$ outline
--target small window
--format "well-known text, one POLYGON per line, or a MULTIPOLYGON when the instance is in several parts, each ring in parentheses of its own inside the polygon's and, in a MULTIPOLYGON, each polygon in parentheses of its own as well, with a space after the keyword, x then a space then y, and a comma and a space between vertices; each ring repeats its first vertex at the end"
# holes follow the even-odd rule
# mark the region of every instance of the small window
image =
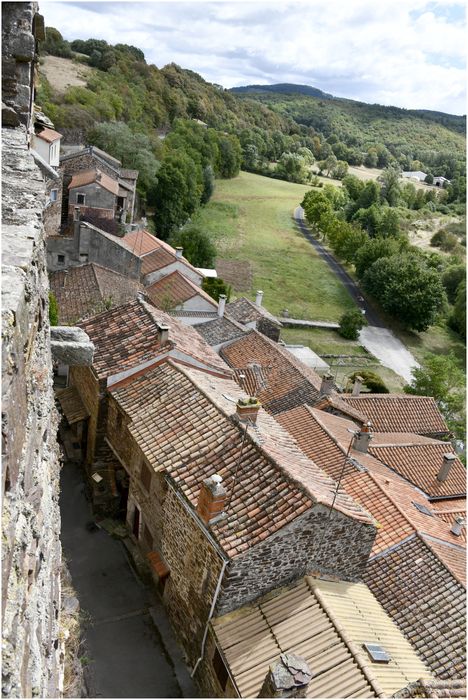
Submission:
POLYGON ((140 476, 142 484, 147 492, 151 491, 150 490, 151 484, 151 472, 147 465, 143 462, 141 468, 140 476))
POLYGON ((77 195, 77 204, 85 205, 85 194, 79 193, 77 195))
POLYGON ((219 684, 224 691, 226 688, 228 677, 228 672, 224 662, 218 649, 216 647, 212 661, 213 668, 217 677, 219 684))
POLYGON ((53 189, 50 193, 50 201, 52 202, 56 202, 58 197, 58 191, 57 189, 53 189))
POLYGON ((64 264, 65 262, 65 255, 59 254, 58 254, 57 258, 58 264, 64 264))

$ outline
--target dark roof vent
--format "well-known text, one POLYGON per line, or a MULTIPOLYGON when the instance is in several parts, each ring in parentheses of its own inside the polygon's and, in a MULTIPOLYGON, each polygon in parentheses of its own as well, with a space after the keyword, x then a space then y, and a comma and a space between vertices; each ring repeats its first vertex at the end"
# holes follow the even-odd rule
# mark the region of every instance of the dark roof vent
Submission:
POLYGON ((418 511, 426 515, 433 517, 433 514, 431 510, 424 505, 416 502, 413 502, 413 504, 418 511))
POLYGON ((363 647, 367 652, 373 662, 378 663, 388 663, 391 661, 391 657, 389 653, 384 650, 380 645, 373 643, 364 643, 363 647))

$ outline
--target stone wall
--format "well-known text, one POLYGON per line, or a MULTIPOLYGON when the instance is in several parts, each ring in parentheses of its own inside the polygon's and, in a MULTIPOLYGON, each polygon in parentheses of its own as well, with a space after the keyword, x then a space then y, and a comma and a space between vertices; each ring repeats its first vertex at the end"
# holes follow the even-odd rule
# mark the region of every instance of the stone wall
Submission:
POLYGON ((274 589, 296 580, 307 574, 317 573, 330 576, 335 576, 345 580, 357 580, 363 575, 376 534, 376 527, 362 524, 334 510, 329 519, 329 509, 320 505, 316 506, 284 528, 231 562, 216 609, 216 614, 220 615, 236 609, 274 589))
POLYGON ((44 227, 46 237, 59 234, 61 222, 62 190, 62 182, 60 174, 58 178, 46 177, 46 190, 47 202, 44 214, 44 227), (57 197, 55 202, 50 200, 52 190, 57 190, 57 197))
MULTIPOLYGON (((58 697, 61 680, 61 668, 59 636, 61 547, 59 538, 60 518, 58 503, 59 485, 59 450, 56 442, 57 420, 53 395, 48 313, 48 281, 45 262, 43 219, 45 188, 43 178, 27 148, 27 133, 24 127, 2 130, 3 162, 2 166, 3 244, 2 326, 3 356, 2 456, 3 460, 2 620, 3 624, 2 675, 3 697, 58 697)), ((26 31, 26 19, 31 25, 34 8, 31 3, 3 3, 3 15, 13 27, 21 26, 21 32, 26 31)), ((17 95, 26 109, 27 94, 19 89, 17 95)), ((26 112, 20 112, 21 121, 25 121, 26 112)))
POLYGON ((71 366, 69 372, 69 382, 70 386, 75 386, 81 398, 89 413, 86 452, 86 462, 92 463, 97 447, 97 441, 98 435, 102 435, 105 422, 106 409, 105 405, 105 379, 101 382, 98 381, 91 367, 87 367, 71 366))
POLYGON ((278 343, 280 336, 281 328, 269 319, 265 317, 261 317, 257 322, 256 326, 258 331, 272 340, 278 343))

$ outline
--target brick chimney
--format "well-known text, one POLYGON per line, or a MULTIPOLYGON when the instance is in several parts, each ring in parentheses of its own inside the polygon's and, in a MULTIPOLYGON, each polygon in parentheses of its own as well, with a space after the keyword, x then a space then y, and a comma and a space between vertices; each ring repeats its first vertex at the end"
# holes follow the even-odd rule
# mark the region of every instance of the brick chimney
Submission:
POLYGON ((332 374, 326 373, 322 379, 320 390, 320 396, 327 396, 331 394, 333 390, 334 386, 334 378, 332 374))
POLYGON ((163 345, 167 343, 169 339, 169 333, 170 327, 167 325, 162 323, 158 323, 157 325, 158 329, 158 336, 160 344, 163 345))
POLYGON ((176 247, 175 250, 175 254, 177 259, 178 259, 182 258, 183 254, 183 248, 181 247, 176 247))
POLYGON ((370 421, 362 426, 360 430, 355 436, 354 441, 353 448, 363 453, 367 453, 368 451, 369 444, 373 437, 371 431, 372 425, 370 421))
POLYGON ((236 412, 239 419, 242 423, 249 422, 256 424, 258 414, 261 404, 256 397, 249 397, 246 399, 238 399, 236 406, 236 412))
POLYGON ((305 698, 313 675, 305 659, 292 653, 285 653, 280 655, 280 658, 270 666, 258 697, 261 698, 305 698))
POLYGON ((359 396, 361 391, 362 386, 364 379, 360 376, 356 376, 355 378, 353 387, 352 392, 352 396, 359 396))
POLYGON ((226 295, 222 294, 219 295, 218 306, 218 315, 221 319, 224 316, 226 300, 226 295))
POLYGON ((227 492, 222 483, 222 476, 215 474, 204 480, 200 489, 197 507, 197 511, 203 521, 208 525, 214 523, 223 515, 224 507, 226 500, 227 492))
POLYGON ((456 516, 452 525, 450 532, 456 536, 460 536, 465 525, 465 521, 463 517, 461 516, 456 516))
POLYGON ((260 307, 262 306, 263 296, 263 291, 259 290, 258 290, 256 294, 256 299, 255 301, 256 305, 260 306, 260 307))
POLYGON ((456 459, 456 455, 449 453, 445 453, 443 456, 443 460, 442 465, 437 476, 437 481, 444 482, 448 477, 452 467, 455 459, 456 459))

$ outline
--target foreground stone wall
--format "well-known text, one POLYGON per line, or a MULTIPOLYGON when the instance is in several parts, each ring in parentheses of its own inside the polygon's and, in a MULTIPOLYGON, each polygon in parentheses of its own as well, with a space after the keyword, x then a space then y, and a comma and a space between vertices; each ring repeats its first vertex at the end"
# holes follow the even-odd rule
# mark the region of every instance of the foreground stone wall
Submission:
MULTIPOLYGON (((53 395, 48 313, 48 281, 45 262, 43 211, 45 204, 45 183, 27 148, 27 133, 24 127, 2 130, 3 163, 2 167, 3 243, 2 327, 3 357, 2 454, 3 458, 2 621, 3 625, 2 688, 4 697, 56 697, 60 694, 61 676, 60 609, 60 573, 61 561, 59 495, 59 449, 56 441, 57 421, 53 395)), ((21 16, 31 3, 15 3, 21 16)))

